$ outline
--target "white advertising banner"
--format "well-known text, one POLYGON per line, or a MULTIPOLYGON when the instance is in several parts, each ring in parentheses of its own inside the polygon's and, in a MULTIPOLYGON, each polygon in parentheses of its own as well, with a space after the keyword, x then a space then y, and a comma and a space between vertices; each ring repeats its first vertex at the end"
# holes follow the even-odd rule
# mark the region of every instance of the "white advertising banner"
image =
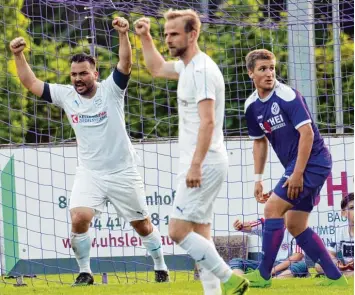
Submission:
MULTIPOLYGON (((0 148, 0 167, 2 171, 1 196, 2 209, 0 218, 3 222, 1 231, 4 235, 4 240, 14 239, 18 240, 18 254, 20 259, 68 258, 74 257, 70 247, 70 216, 67 208, 77 163, 76 146, 55 147, 0 148), (15 198, 11 206, 6 205, 5 198, 15 198), (16 230, 8 230, 13 224, 17 225, 16 230), (13 165, 8 165, 12 161, 13 165)), ((228 175, 214 209, 215 214, 212 226, 214 235, 232 235, 237 234, 233 229, 232 224, 235 219, 253 220, 263 216, 263 205, 258 204, 253 197, 254 180, 253 171, 252 141, 245 139, 227 140, 226 144, 229 154, 229 168, 228 175)), ((152 221, 160 230, 166 254, 182 254, 182 250, 168 238, 168 230, 169 215, 175 195, 176 179, 178 159, 178 146, 176 142, 135 144, 136 151, 140 156, 139 170, 145 183, 146 198, 152 221)), ((320 202, 311 215, 310 225, 319 233, 326 244, 334 238, 334 231, 337 226, 347 223, 340 215, 340 202, 342 195, 353 191, 354 161, 354 152, 353 137, 341 137, 337 138, 326 138, 326 143, 330 148, 334 162, 332 174, 322 189, 320 202)), ((116 215, 113 207, 108 202, 107 211, 92 221, 92 257, 147 255, 138 236, 122 218, 116 215)), ((272 189, 284 172, 282 167, 271 148, 265 175, 265 191, 272 189)), ((259 242, 255 237, 250 244, 250 251, 256 252, 259 242)))

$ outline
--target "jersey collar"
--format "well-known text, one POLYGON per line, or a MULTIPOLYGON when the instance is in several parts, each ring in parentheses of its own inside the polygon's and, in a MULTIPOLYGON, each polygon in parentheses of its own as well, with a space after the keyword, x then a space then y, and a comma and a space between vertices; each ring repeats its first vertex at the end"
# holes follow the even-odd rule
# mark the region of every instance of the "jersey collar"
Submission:
POLYGON ((257 90, 256 89, 256 94, 257 98, 261 101, 260 102, 264 103, 268 101, 273 95, 275 91, 275 89, 279 86, 280 82, 279 81, 275 79, 275 84, 273 89, 266 98, 262 99, 260 98, 257 90))

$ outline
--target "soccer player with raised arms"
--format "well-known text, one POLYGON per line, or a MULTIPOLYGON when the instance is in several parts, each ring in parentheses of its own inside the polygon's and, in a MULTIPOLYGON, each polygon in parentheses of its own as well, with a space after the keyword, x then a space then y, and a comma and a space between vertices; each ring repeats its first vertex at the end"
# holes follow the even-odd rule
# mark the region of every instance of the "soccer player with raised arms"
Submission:
POLYGON ((220 191, 227 173, 228 161, 226 149, 223 140, 223 124, 225 104, 225 87, 223 75, 214 61, 199 49, 198 41, 201 25, 199 17, 194 10, 170 10, 165 13, 165 41, 171 56, 181 58, 177 61, 165 61, 154 45, 150 32, 150 22, 148 18, 141 18, 135 22, 135 30, 141 40, 143 53, 146 65, 152 76, 178 80, 179 141, 180 156, 179 172, 177 180, 177 191, 169 226, 169 236, 196 261, 200 274, 200 278, 206 295, 221 295, 220 280, 224 285, 225 294, 245 294, 248 288, 248 281, 242 277, 234 274, 230 268, 219 255, 215 248, 211 238, 211 225, 213 214, 213 204, 220 191))
POLYGON ((164 282, 169 280, 167 267, 164 260, 160 233, 151 223, 148 213, 143 182, 137 169, 134 150, 126 131, 124 116, 124 97, 127 87, 131 70, 132 58, 131 46, 128 37, 129 23, 125 18, 116 17, 112 23, 119 36, 119 62, 111 74, 99 84, 95 58, 85 54, 74 55, 71 59, 71 70, 70 74, 72 85, 49 84, 38 79, 32 71, 27 62, 23 53, 26 43, 24 39, 20 37, 11 41, 10 48, 14 55, 18 75, 23 85, 37 96, 64 109, 70 123, 75 132, 78 146, 78 165, 70 199, 70 211, 72 224, 71 245, 80 269, 80 273, 73 286, 90 285, 94 282, 90 267, 90 259, 91 239, 89 233, 90 223, 95 214, 103 211, 107 200, 111 202, 119 215, 129 222, 140 236, 143 243, 154 260, 155 277, 157 282, 164 282))
POLYGON ((295 238, 297 243, 311 259, 321 265, 328 278, 320 284, 331 286, 347 286, 347 280, 339 271, 333 262, 321 239, 308 225, 308 219, 323 185, 331 171, 332 165, 331 156, 311 116, 305 100, 299 92, 276 80, 275 75, 276 58, 274 54, 266 49, 251 51, 246 57, 246 65, 249 77, 253 80, 256 90, 245 102, 245 113, 249 135, 254 141, 253 151, 254 159, 255 183, 254 194, 258 202, 264 202, 262 177, 268 153, 268 142, 270 142, 285 171, 265 205, 264 211, 265 221, 262 246, 262 260, 257 271, 244 275, 250 282, 252 287, 267 287, 271 285, 271 271, 277 254, 284 235, 284 216, 287 211, 286 227, 295 238))

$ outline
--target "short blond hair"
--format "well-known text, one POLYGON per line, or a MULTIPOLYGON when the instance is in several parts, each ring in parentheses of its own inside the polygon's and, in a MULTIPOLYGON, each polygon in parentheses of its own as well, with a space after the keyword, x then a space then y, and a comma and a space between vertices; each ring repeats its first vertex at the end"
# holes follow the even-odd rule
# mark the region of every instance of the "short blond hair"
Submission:
POLYGON ((190 32, 194 30, 196 31, 199 36, 201 25, 200 17, 198 15, 195 11, 191 9, 181 10, 177 10, 169 9, 168 11, 164 13, 164 17, 166 21, 173 20, 177 18, 182 18, 185 22, 185 26, 184 28, 186 33, 190 32))
POLYGON ((264 49, 257 49, 259 50, 254 50, 248 53, 245 59, 246 61, 246 65, 247 69, 253 71, 257 60, 275 60, 276 62, 276 58, 275 56, 271 51, 264 49))

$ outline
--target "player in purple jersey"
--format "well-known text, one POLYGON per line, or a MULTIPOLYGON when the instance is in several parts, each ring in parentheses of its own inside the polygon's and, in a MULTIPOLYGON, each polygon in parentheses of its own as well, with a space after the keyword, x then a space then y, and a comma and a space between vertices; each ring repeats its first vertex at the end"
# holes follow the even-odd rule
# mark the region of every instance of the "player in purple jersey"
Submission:
POLYGON ((264 207, 265 222, 262 247, 262 260, 257 270, 244 276, 250 281, 252 287, 267 287, 271 285, 271 270, 283 239, 284 233, 284 216, 287 212, 286 228, 295 238, 297 243, 313 261, 321 265, 328 278, 320 284, 325 285, 347 286, 347 280, 339 271, 333 262, 320 238, 308 225, 308 219, 321 189, 327 177, 331 171, 332 163, 331 157, 317 128, 312 119, 304 98, 299 92, 277 81, 275 77, 276 58, 272 52, 263 49, 250 52, 245 59, 249 76, 254 82, 256 90, 247 100, 245 104, 245 113, 249 135, 254 141, 253 153, 254 157, 255 185, 254 194, 258 202, 264 203, 262 176, 267 158, 268 146, 269 141, 285 169, 284 173, 264 207))

